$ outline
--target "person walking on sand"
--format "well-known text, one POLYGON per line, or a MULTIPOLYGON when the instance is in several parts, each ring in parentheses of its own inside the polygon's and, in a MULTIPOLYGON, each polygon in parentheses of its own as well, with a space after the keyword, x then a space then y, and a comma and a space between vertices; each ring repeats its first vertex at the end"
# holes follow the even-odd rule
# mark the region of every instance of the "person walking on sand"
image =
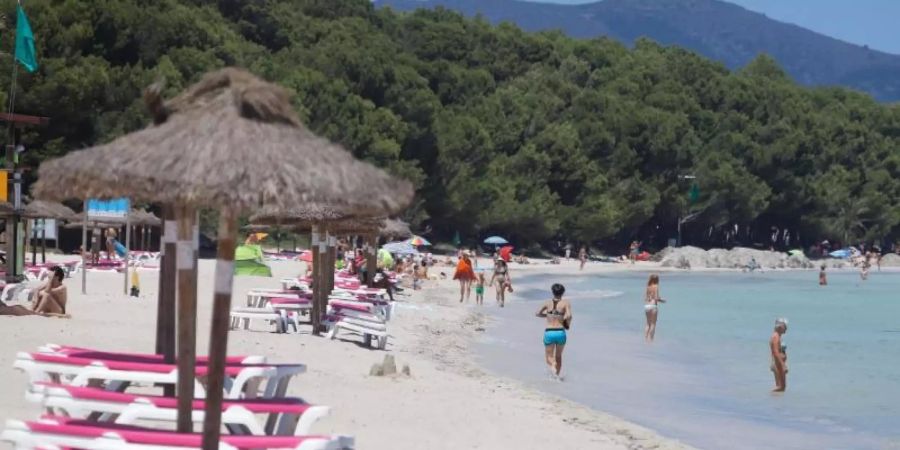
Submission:
POLYGON ((783 339, 783 334, 787 332, 788 322, 787 318, 778 318, 775 322, 774 331, 770 339, 771 364, 770 368, 774 375, 775 379, 775 386, 771 392, 784 392, 786 389, 786 378, 788 371, 786 349, 786 345, 783 339))
POLYGON ((461 304, 465 299, 467 302, 470 296, 472 283, 475 279, 475 277, 468 251, 462 251, 453 279, 459 281, 460 285, 460 300, 461 304))
POLYGON ((579 251, 579 255, 578 255, 580 262, 580 270, 583 270, 585 264, 587 260, 587 250, 585 246, 582 246, 579 251))
POLYGON ((496 286, 496 300, 500 307, 505 307, 505 294, 507 289, 511 291, 511 280, 507 263, 501 259, 496 259, 493 274, 490 283, 491 286, 496 286))
POLYGON ((479 271, 477 275, 477 280, 475 286, 476 304, 483 307, 484 294, 486 281, 485 278, 484 271, 479 271))
POLYGON ((820 268, 819 277, 819 285, 821 286, 825 286, 828 284, 827 279, 826 271, 826 267, 823 263, 820 268))
POLYGON ((659 290, 659 276, 653 273, 649 278, 646 289, 644 310, 646 319, 645 340, 651 343, 654 339, 658 315, 659 303, 666 302, 660 297, 659 290))
POLYGON ((567 335, 566 331, 570 328, 573 314, 570 303, 562 298, 566 290, 563 285, 557 283, 552 285, 551 290, 553 297, 550 301, 545 302, 536 313, 537 317, 546 318, 546 327, 544 332, 543 341, 545 349, 545 359, 553 378, 561 380, 562 359, 563 351, 567 341, 567 335))

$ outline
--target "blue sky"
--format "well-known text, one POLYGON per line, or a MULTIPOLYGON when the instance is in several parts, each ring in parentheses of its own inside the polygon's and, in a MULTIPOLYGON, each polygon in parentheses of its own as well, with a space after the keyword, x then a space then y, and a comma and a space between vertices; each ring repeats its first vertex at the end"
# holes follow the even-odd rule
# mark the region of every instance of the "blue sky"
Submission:
MULTIPOLYGON (((773 19, 798 25, 823 34, 849 42, 900 55, 900 0, 726 0, 751 10, 763 13, 773 19)), ((597 0, 528 0, 533 1, 568 4, 592 3, 597 0)))

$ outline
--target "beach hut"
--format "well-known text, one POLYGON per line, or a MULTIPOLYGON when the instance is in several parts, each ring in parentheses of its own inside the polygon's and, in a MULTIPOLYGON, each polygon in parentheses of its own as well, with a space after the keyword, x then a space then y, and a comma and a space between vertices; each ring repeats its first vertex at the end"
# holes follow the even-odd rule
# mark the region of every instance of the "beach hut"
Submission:
POLYGON ((412 200, 413 186, 355 158, 343 148, 311 133, 301 123, 293 108, 290 92, 239 69, 227 68, 209 73, 179 96, 167 101, 161 98, 162 86, 155 83, 143 96, 154 118, 154 125, 100 146, 76 152, 41 165, 34 189, 36 196, 48 199, 129 197, 134 200, 161 204, 164 208, 164 259, 160 277, 161 307, 173 316, 159 318, 169 328, 176 312, 168 306, 169 286, 176 286, 178 318, 178 431, 190 431, 195 371, 196 275, 197 208, 215 208, 219 213, 218 244, 203 443, 204 449, 215 449, 219 444, 222 392, 232 290, 238 214, 267 204, 282 208, 300 208, 310 204, 329 204, 357 214, 390 214, 400 211, 412 200))

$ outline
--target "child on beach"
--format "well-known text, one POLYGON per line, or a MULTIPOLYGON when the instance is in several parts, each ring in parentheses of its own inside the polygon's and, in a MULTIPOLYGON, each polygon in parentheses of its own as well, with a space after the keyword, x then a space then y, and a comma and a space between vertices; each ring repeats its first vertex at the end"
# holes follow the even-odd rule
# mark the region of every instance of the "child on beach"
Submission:
POLYGON ((480 271, 477 275, 476 286, 475 284, 476 304, 479 305, 483 305, 484 294, 486 281, 485 276, 483 271, 480 271))

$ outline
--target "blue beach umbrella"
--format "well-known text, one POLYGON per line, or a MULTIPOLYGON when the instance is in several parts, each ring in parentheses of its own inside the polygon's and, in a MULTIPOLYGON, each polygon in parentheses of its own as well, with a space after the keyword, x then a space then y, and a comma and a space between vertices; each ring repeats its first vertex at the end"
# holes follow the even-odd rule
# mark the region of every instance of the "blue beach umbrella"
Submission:
POLYGON ((501 237, 497 236, 491 236, 484 240, 485 245, 486 244, 497 245, 502 245, 509 244, 507 240, 501 237))
POLYGON ((412 245, 406 242, 393 242, 382 245, 382 249, 392 254, 401 255, 414 255, 419 253, 417 249, 412 245))
POLYGON ((849 258, 851 255, 851 251, 848 249, 840 249, 829 253, 829 255, 835 258, 842 259, 849 258))

